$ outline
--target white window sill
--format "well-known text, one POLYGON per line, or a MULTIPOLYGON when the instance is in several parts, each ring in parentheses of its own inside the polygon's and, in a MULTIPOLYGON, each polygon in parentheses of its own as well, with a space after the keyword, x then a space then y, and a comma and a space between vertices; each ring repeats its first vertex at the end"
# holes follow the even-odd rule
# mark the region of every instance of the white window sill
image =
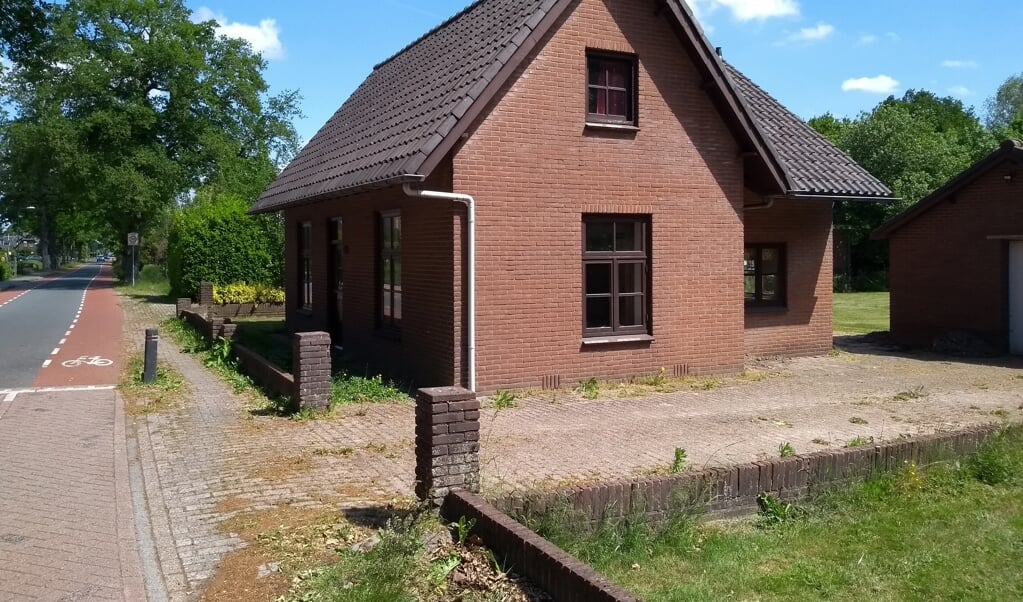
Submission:
POLYGON ((634 125, 609 123, 593 122, 587 121, 585 124, 586 129, 599 130, 618 132, 639 132, 640 128, 634 125))
POLYGON ((646 334, 638 334, 634 335, 618 335, 603 337, 582 338, 582 346, 610 345, 614 344, 635 343, 651 343, 655 340, 653 336, 646 334))

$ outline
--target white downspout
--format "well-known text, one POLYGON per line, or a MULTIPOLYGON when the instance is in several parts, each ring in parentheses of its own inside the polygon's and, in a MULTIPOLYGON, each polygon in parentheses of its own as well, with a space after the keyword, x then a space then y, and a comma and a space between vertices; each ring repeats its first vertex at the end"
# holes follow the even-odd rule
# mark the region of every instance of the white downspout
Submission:
POLYGON ((476 258, 475 201, 472 196, 464 194, 414 189, 407 183, 402 186, 406 196, 430 199, 445 200, 465 203, 468 210, 468 351, 468 389, 476 392, 476 317, 475 313, 476 297, 476 258))

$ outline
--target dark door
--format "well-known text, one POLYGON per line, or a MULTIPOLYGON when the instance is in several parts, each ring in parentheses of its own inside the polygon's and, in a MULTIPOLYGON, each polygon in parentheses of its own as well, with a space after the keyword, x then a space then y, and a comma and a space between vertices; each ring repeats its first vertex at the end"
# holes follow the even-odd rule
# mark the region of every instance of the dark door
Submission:
POLYGON ((344 252, 343 235, 343 225, 342 218, 338 217, 331 220, 330 227, 330 247, 327 252, 331 262, 330 269, 332 280, 331 290, 330 317, 331 339, 334 345, 341 346, 342 342, 343 292, 343 256, 344 252))

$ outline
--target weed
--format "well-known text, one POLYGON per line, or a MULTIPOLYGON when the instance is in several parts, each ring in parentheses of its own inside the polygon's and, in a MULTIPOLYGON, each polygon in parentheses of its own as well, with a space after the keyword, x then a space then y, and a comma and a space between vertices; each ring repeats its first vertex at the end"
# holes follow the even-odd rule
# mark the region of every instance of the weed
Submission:
POLYGON ((686 451, 684 448, 676 447, 674 451, 674 457, 670 469, 670 473, 679 473, 685 471, 688 467, 688 463, 686 451))
POLYGON ((164 364, 158 364, 155 379, 150 383, 144 383, 142 379, 144 366, 143 357, 139 354, 135 354, 128 359, 126 373, 122 380, 121 391, 125 398, 129 403, 129 412, 135 414, 144 414, 158 412, 169 408, 177 394, 185 387, 185 381, 178 373, 164 364))
POLYGON ((350 447, 339 447, 335 448, 318 448, 313 450, 313 456, 340 456, 345 457, 350 456, 354 453, 354 449, 350 447))
POLYGON ((992 415, 1002 420, 1008 420, 1010 417, 1010 412, 1004 408, 998 408, 990 412, 992 415))
POLYGON ((516 401, 516 396, 514 393, 507 391, 500 390, 492 396, 490 400, 494 408, 499 410, 502 409, 512 408, 516 406, 515 399, 516 401))
POLYGON ((647 379, 647 384, 654 387, 661 387, 665 384, 666 380, 665 375, 665 367, 662 366, 657 374, 647 379))
POLYGON ((476 523, 476 518, 467 519, 463 514, 459 519, 456 525, 458 541, 459 545, 464 546, 472 529, 473 529, 476 523))
POLYGON ((862 425, 868 424, 867 420, 861 417, 857 416, 854 416, 849 418, 849 422, 853 424, 857 424, 862 425))
POLYGON ((823 446, 830 446, 831 442, 825 439, 821 438, 813 438, 812 443, 823 446))
POLYGON ((893 480, 896 490, 903 495, 909 495, 920 491, 924 489, 925 484, 924 475, 919 471, 915 462, 907 461, 903 467, 894 475, 893 480))
POLYGON ((796 454, 794 447, 788 442, 785 442, 780 445, 778 449, 780 457, 784 458, 789 457, 794 457, 796 454))
POLYGON ((575 390, 585 398, 588 399, 596 399, 599 395, 599 384, 597 380, 591 377, 590 379, 579 383, 575 390))
POLYGON ((907 401, 924 397, 926 394, 922 385, 912 389, 900 392, 891 397, 893 401, 907 401))
POLYGON ((848 448, 854 448, 866 446, 874 443, 874 437, 869 437, 858 436, 846 442, 845 447, 848 448))
POLYGON ((790 503, 784 502, 765 492, 757 496, 757 502, 760 512, 761 524, 769 526, 783 523, 804 517, 808 514, 805 509, 790 503))
MULTIPOLYGON (((1007 431, 999 436, 993 437, 984 443, 981 447, 970 459, 966 466, 966 472, 975 479, 988 485, 999 485, 1012 482, 1019 475, 1023 472, 1023 457, 1013 448, 1012 443, 1006 435, 1007 431)), ((1016 437, 1017 445, 1020 437, 1016 437)))
POLYGON ((390 381, 384 381, 380 375, 365 377, 352 376, 342 371, 332 379, 331 406, 348 405, 368 402, 372 403, 392 401, 401 402, 406 402, 411 400, 407 394, 390 381))

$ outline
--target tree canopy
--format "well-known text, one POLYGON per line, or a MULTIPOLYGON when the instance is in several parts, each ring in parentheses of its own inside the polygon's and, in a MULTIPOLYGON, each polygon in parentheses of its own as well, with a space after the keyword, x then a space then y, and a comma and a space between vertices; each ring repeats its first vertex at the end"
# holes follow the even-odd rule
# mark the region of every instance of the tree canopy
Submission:
POLYGON ((267 64, 245 41, 216 35, 213 22, 193 23, 189 9, 179 0, 69 0, 62 4, 15 0, 25 18, 5 16, 0 31, 3 48, 14 64, 0 84, 13 114, 0 133, 0 213, 18 213, 31 204, 40 239, 51 244, 60 237, 79 230, 83 219, 121 245, 129 231, 148 232, 170 208, 187 202, 196 191, 208 187, 252 201, 297 150, 298 142, 292 121, 299 113, 299 95, 291 90, 271 97, 262 74, 267 64), (76 229, 59 226, 75 215, 76 229))

